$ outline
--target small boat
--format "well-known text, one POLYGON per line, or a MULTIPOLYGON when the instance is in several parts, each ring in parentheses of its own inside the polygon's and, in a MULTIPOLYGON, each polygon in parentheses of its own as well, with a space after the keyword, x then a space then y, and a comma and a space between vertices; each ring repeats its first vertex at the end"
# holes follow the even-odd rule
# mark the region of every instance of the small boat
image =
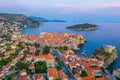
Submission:
POLYGON ((86 56, 86 51, 85 49, 82 53, 82 55, 86 56))

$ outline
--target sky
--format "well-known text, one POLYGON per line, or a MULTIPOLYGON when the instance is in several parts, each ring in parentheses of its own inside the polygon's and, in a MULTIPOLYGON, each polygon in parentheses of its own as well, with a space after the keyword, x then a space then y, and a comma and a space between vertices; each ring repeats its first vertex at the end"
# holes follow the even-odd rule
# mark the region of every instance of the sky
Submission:
POLYGON ((25 14, 29 16, 37 16, 44 17, 50 19, 64 19, 74 21, 82 20, 85 21, 94 20, 98 21, 105 20, 109 20, 118 21, 120 18, 120 0, 0 0, 0 13, 12 13, 25 14))

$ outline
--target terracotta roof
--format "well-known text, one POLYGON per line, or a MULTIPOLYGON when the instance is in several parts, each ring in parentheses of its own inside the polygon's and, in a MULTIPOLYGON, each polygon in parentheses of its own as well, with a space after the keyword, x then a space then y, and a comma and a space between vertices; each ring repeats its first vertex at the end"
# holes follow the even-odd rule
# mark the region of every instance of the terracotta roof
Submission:
POLYGON ((70 66, 76 66, 76 63, 74 62, 69 62, 70 66))
POLYGON ((46 60, 53 60, 53 57, 51 53, 47 54, 49 55, 46 55, 45 59, 46 57, 46 60))
POLYGON ((31 64, 30 63, 29 68, 34 69, 35 67, 35 65, 34 64, 31 64))
POLYGON ((78 78, 81 78, 80 74, 76 74, 74 75, 78 78))
POLYGON ((8 52, 13 53, 14 51, 14 49, 12 49, 8 52))
POLYGON ((25 43, 23 42, 20 44, 23 46, 25 46, 25 43))
POLYGON ((61 70, 60 72, 59 70, 59 77, 63 79, 65 79, 67 77, 65 73, 61 70))
POLYGON ((21 73, 26 72, 26 71, 27 70, 23 69, 19 72, 21 73))
POLYGON ((41 80, 41 79, 43 76, 43 74, 35 74, 33 80, 41 80))
POLYGON ((26 58, 31 58, 32 56, 31 55, 27 55, 26 58))
POLYGON ((23 76, 20 76, 19 80, 29 80, 29 76, 27 75, 23 76))
POLYGON ((120 69, 116 69, 113 71, 116 71, 120 73, 120 69))
POLYGON ((90 76, 86 76, 88 77, 82 77, 82 80, 95 80, 90 76))
POLYGON ((1 68, 3 69, 7 69, 11 66, 8 64, 6 64, 6 65, 1 68))
POLYGON ((22 58, 23 54, 18 54, 17 58, 20 59, 22 58))
POLYGON ((50 68, 49 70, 48 68, 48 73, 49 77, 59 78, 58 75, 57 69, 55 68, 50 68))
POLYGON ((0 70, 0 75, 3 74, 5 74, 1 71, 0 70))
POLYGON ((52 54, 47 54, 49 55, 39 55, 35 57, 37 58, 49 60, 53 60, 53 58, 52 54))
POLYGON ((43 34, 39 35, 41 36, 34 36, 26 35, 21 38, 28 40, 29 41, 35 41, 36 40, 38 42, 42 43, 46 43, 46 42, 50 44, 57 44, 61 45, 62 44, 67 44, 65 43, 69 44, 71 42, 76 39, 78 38, 76 37, 83 37, 81 35, 73 34, 68 34, 64 33, 66 34, 52 33, 45 33, 43 34), (53 40, 53 38, 54 38, 54 39, 53 40), (68 43, 68 42, 69 42, 69 43, 68 43))
POLYGON ((3 54, 5 55, 1 57, 4 59, 5 59, 9 57, 11 55, 7 54, 3 54))

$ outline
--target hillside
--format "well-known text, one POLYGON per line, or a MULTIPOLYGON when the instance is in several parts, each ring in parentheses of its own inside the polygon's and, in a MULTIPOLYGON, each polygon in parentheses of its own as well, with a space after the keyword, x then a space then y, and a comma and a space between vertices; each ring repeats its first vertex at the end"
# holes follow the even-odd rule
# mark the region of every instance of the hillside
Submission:
POLYGON ((79 24, 67 27, 65 28, 72 30, 96 30, 97 26, 97 25, 86 23, 84 24, 79 24))
POLYGON ((18 28, 18 26, 22 27, 29 26, 39 26, 41 23, 36 20, 33 19, 26 16, 27 15, 19 14, 12 14, 0 13, 0 26, 17 26, 18 28))
POLYGON ((64 20, 55 19, 53 20, 49 20, 42 17, 38 17, 30 16, 30 18, 34 19, 41 22, 67 22, 64 20))

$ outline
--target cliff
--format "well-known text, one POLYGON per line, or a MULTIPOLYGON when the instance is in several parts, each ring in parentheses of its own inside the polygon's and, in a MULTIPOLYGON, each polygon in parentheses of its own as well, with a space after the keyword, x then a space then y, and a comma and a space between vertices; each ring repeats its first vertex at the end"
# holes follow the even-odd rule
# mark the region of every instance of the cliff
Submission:
POLYGON ((80 45, 85 43, 85 39, 83 38, 80 38, 76 39, 76 44, 79 45, 80 45))
POLYGON ((77 36, 76 40, 74 41, 73 42, 71 46, 70 45, 71 49, 75 50, 79 50, 81 48, 78 48, 78 46, 84 44, 85 42, 85 40, 83 36, 77 36))
POLYGON ((22 28, 28 26, 26 27, 31 26, 40 26, 41 23, 36 20, 33 19, 26 16, 27 15, 19 14, 12 14, 0 13, 0 26, 6 27, 9 26, 21 27, 22 28))
POLYGON ((100 60, 104 60, 104 66, 106 67, 110 65, 112 63, 118 58, 116 48, 115 46, 107 45, 106 45, 101 48, 95 50, 92 57, 96 58, 100 60))

